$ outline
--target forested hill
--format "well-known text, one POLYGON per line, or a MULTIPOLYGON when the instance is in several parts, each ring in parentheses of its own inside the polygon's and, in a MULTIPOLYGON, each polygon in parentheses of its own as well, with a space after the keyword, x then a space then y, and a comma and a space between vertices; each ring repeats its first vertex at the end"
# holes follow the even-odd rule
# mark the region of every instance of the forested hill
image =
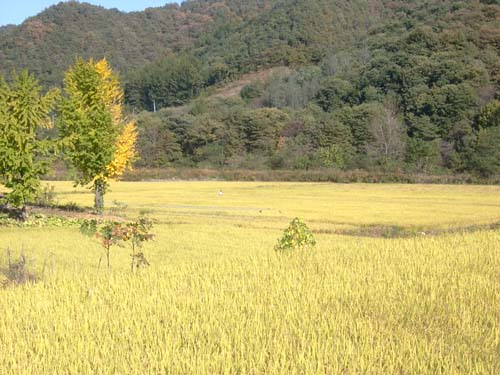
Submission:
POLYGON ((362 31, 378 21, 384 6, 381 0, 307 0, 191 0, 178 5, 172 4, 139 12, 127 13, 75 1, 60 3, 27 20, 18 27, 8 26, 0 29, 0 70, 5 75, 9 75, 13 69, 27 68, 36 74, 45 86, 59 85, 63 73, 77 56, 100 58, 106 56, 115 68, 124 74, 174 53, 185 50, 195 50, 206 58, 208 63, 226 62, 232 74, 255 69, 264 64, 303 63, 320 57, 322 48, 334 41, 342 45, 354 42, 362 31))
POLYGON ((251 17, 257 12, 264 10, 269 1, 264 0, 217 1, 211 0, 186 1, 183 5, 171 4, 156 8, 149 8, 144 11, 127 13, 75 1, 62 2, 27 20, 18 26, 9 26, 0 28, 0 70, 5 75, 9 75, 12 69, 26 68, 35 73, 44 85, 59 85, 63 73, 74 60, 75 56, 92 57, 96 58, 107 57, 115 68, 122 72, 127 72, 190 46, 193 42, 216 21, 228 20, 232 23, 251 17))
MULTIPOLYGON (((240 74, 271 66, 300 66, 319 63, 336 51, 347 51, 355 63, 367 61, 373 49, 386 48, 399 48, 398 40, 413 30, 416 38, 431 38, 435 48, 449 49, 461 44, 460 49, 480 46, 498 48, 498 20, 499 8, 497 0, 466 1, 436 0, 414 1, 402 0, 190 0, 179 4, 172 4, 139 12, 127 13, 75 1, 62 2, 27 20, 18 26, 9 25, 0 28, 0 72, 7 76, 15 69, 29 68, 45 86, 60 85, 63 73, 76 57, 108 58, 114 68, 123 74, 134 72, 162 63, 164 58, 186 53, 199 59, 205 74, 203 85, 234 78, 240 74)), ((419 53, 415 50, 409 54, 419 53)))
POLYGON ((124 13, 76 2, 59 3, 18 26, 0 28, 0 69, 6 77, 14 69, 29 68, 45 86, 60 85, 63 73, 77 56, 100 58, 107 57, 114 69, 120 72, 129 109, 138 113, 141 157, 137 165, 162 167, 172 165, 214 167, 295 169, 322 168, 397 170, 425 172, 473 172, 483 175, 500 174, 500 27, 500 6, 498 0, 190 0, 181 4, 148 9, 142 12, 124 13), (257 78, 244 86, 239 95, 227 97, 210 93, 253 72, 257 78))

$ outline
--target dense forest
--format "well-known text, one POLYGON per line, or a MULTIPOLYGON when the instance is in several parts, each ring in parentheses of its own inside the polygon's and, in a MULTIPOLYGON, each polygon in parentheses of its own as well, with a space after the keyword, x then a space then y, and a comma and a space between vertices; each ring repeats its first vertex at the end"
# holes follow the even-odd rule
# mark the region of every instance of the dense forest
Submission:
POLYGON ((45 87, 60 86, 64 72, 77 56, 98 58, 105 57, 120 72, 129 116, 136 116, 139 132, 139 167, 189 167, 267 169, 318 169, 325 168, 436 173, 472 173, 483 176, 500 175, 500 27, 500 6, 497 0, 468 1, 430 0, 421 1, 397 0, 190 0, 182 4, 148 9, 143 12, 124 13, 76 2, 61 3, 19 25, 0 28, 0 70, 8 78, 13 70, 26 68, 35 73, 45 87), (242 84, 237 93, 223 89, 236 82, 242 84))

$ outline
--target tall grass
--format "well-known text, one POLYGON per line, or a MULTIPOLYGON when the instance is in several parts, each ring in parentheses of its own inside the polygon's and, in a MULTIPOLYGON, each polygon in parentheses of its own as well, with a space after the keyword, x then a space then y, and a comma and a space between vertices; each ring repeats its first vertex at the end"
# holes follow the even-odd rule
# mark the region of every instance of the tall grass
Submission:
MULTIPOLYGON (((157 221, 155 242, 144 247, 152 266, 136 274, 129 272, 128 249, 115 249, 111 271, 97 270, 100 245, 79 235, 76 228, 0 228, 0 245, 24 250, 40 263, 50 255, 55 264, 41 282, 0 290, 0 374, 434 374, 499 374, 500 370, 500 231, 487 231, 396 239, 366 238, 325 234, 316 234, 317 246, 312 251, 280 254, 272 250, 281 233, 277 228, 298 210, 316 229, 343 213, 329 210, 336 205, 347 208, 344 214, 348 222, 388 222, 397 205, 403 210, 421 205, 419 212, 408 215, 402 223, 448 226, 468 219, 447 208, 446 198, 459 207, 495 205, 495 188, 478 191, 463 187, 460 196, 451 191, 415 187, 412 191, 392 185, 395 202, 383 209, 387 192, 363 184, 352 188, 327 185, 279 185, 266 190, 260 185, 224 185, 224 198, 218 198, 211 183, 195 185, 171 184, 114 185, 112 196, 127 203, 132 215, 139 205, 151 206, 157 221), (436 215, 426 218, 423 202, 435 208, 436 215), (335 205, 323 200, 330 194, 336 198, 335 205)), ((480 216, 484 221, 496 219, 493 210, 469 218, 471 223, 480 216)), ((87 201, 86 194, 68 194, 62 199, 87 201)))

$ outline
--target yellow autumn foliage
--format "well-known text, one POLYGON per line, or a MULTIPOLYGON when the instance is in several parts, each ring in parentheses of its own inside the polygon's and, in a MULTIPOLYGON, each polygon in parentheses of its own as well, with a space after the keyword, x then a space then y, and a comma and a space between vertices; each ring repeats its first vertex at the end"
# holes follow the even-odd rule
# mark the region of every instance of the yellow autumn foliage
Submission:
POLYGON ((119 82, 118 78, 113 72, 106 59, 105 58, 96 62, 91 61, 96 71, 100 75, 102 82, 101 90, 102 94, 102 98, 112 117, 113 124, 117 125, 123 122, 122 105, 124 94, 119 82))
POLYGON ((97 179, 107 180, 110 179, 118 179, 127 169, 131 169, 133 160, 136 156, 136 151, 137 129, 134 121, 126 121, 123 115, 122 109, 122 105, 124 93, 121 87, 117 76, 112 71, 106 59, 105 58, 96 62, 90 61, 101 78, 102 84, 101 90, 102 94, 102 98, 111 115, 113 125, 121 128, 121 132, 117 139, 115 146, 115 153, 112 161, 107 167, 105 173, 95 177, 97 179))
POLYGON ((122 132, 118 138, 116 146, 114 160, 108 165, 106 173, 108 178, 115 179, 120 178, 127 169, 131 169, 133 160, 136 156, 136 149, 135 147, 138 134, 135 122, 129 121, 123 128, 122 132))

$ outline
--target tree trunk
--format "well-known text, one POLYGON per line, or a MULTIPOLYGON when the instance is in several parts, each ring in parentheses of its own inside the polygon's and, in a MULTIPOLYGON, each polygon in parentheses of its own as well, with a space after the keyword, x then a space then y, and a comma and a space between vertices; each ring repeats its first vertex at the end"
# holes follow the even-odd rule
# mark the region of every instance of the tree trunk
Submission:
POLYGON ((22 222, 26 222, 27 220, 27 214, 26 205, 23 205, 20 212, 20 219, 22 222))
POLYGON ((104 205, 104 183, 101 179, 96 179, 94 183, 94 195, 95 193, 94 201, 94 208, 96 212, 96 213, 101 214, 103 213, 104 205))

